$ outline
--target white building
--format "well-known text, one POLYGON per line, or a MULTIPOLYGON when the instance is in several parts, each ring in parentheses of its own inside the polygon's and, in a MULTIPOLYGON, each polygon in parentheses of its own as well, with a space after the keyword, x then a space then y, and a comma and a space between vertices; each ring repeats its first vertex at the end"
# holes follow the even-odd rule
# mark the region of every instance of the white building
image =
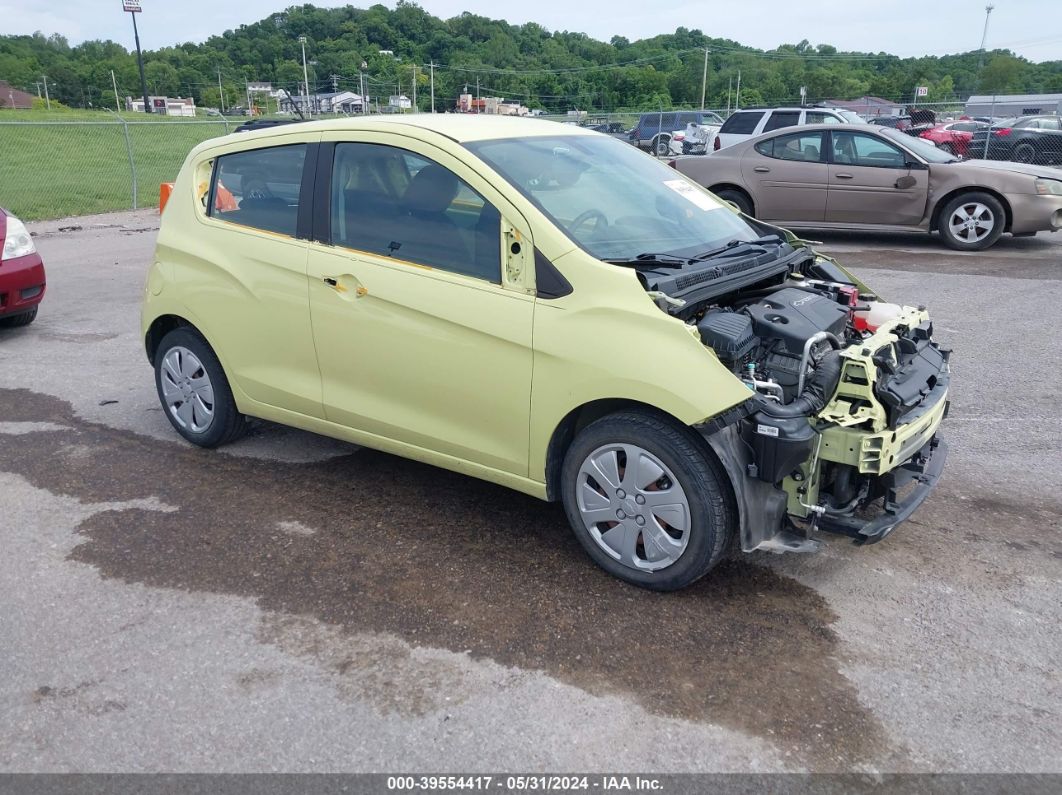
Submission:
MULTIPOLYGON (((153 113, 172 116, 194 117, 197 113, 193 98, 173 98, 162 96, 149 96, 148 98, 153 113)), ((126 102, 126 110, 133 112, 144 112, 144 102, 142 98, 135 99, 127 95, 126 102)))
POLYGON ((1016 116, 1024 116, 1062 114, 1062 94, 1052 94, 980 95, 970 96, 966 103, 965 111, 968 116, 993 116, 997 118, 1016 116))
POLYGON ((403 110, 412 108, 412 103, 409 97, 405 95, 390 95, 388 104, 392 107, 403 110))
POLYGON ((278 104, 281 112, 294 112, 296 107, 304 113, 323 114, 329 113, 340 114, 360 113, 369 100, 368 96, 363 99, 360 95, 350 91, 338 91, 340 92, 322 93, 308 96, 284 94, 278 97, 278 104))

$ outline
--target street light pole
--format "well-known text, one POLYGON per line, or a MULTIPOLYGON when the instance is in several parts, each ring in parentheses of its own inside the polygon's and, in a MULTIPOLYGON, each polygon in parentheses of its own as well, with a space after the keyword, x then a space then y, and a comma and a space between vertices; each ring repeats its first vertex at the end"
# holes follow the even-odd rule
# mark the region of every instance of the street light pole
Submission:
MULTIPOLYGON (((304 78, 304 96, 306 104, 309 105, 309 99, 308 76, 306 57, 305 46, 307 40, 306 36, 299 36, 298 39, 302 48, 302 55, 304 78)), ((309 114, 312 119, 312 107, 309 107, 309 114)))
POLYGON ((701 111, 705 110, 706 87, 708 64, 709 48, 705 48, 704 65, 703 69, 702 84, 701 107, 701 111))
POLYGON ((45 97, 47 109, 50 110, 50 100, 48 88, 47 77, 46 75, 42 75, 42 79, 44 84, 45 97))
POLYGON ((431 77, 430 81, 431 85, 431 113, 435 114, 435 104, 434 81, 434 64, 433 59, 430 64, 430 75, 431 77))
POLYGON ((149 113, 153 112, 148 98, 148 92, 141 48, 136 20, 136 15, 141 12, 140 0, 123 0, 123 10, 131 14, 132 19, 139 72, 145 112, 149 113))

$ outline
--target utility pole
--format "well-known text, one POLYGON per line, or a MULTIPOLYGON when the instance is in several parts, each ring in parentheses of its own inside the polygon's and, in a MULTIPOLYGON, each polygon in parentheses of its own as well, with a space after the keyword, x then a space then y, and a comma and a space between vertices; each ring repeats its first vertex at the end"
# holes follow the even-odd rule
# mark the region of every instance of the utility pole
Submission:
MULTIPOLYGON (((46 104, 48 110, 50 110, 50 100, 48 88, 47 77, 46 75, 42 75, 42 79, 44 84, 44 88, 46 104)), ((146 96, 146 90, 145 93, 146 96)))
POLYGON ((142 11, 140 0, 123 0, 123 10, 131 15, 133 25, 135 42, 144 109, 146 113, 153 113, 148 97, 148 93, 141 48, 136 21, 136 15, 142 11))
POLYGON ((225 112, 225 102, 222 83, 222 79, 220 66, 217 67, 218 81, 220 99, 221 109, 222 116, 225 112))
MULTIPOLYGON (((308 75, 305 48, 307 37, 303 35, 298 37, 298 40, 301 45, 304 77, 304 100, 307 105, 309 105, 308 75)), ((309 115, 312 119, 312 106, 309 109, 309 115)))
POLYGON ((412 99, 412 106, 413 112, 417 112, 417 67, 415 63, 413 66, 413 76, 412 99))
POLYGON ((120 113, 121 108, 120 108, 118 92, 117 93, 116 81, 115 76, 113 68, 110 72, 112 79, 112 87, 113 87, 116 105, 116 110, 120 113))
POLYGON ((990 15, 994 9, 994 5, 990 4, 985 6, 986 16, 981 44, 980 46, 979 69, 983 66, 984 60, 988 29, 989 27, 990 15))
POLYGON ((740 98, 741 76, 741 72, 739 68, 737 76, 736 88, 735 99, 735 110, 740 109, 740 98))
POLYGON ((705 110, 706 87, 708 64, 709 48, 705 47, 704 63, 702 81, 701 110, 705 110))
POLYGON ((41 85, 40 81, 35 81, 35 84, 38 96, 38 99, 43 99, 43 97, 41 91, 41 85))
POLYGON ((731 75, 728 80, 727 110, 727 116, 731 115, 730 114, 731 102, 731 96, 733 85, 733 78, 731 75))
POLYGON ((367 62, 363 60, 360 65, 361 70, 359 73, 361 100, 361 111, 363 114, 368 112, 368 103, 365 94, 365 78, 364 71, 367 67, 367 62))
POLYGON ((431 94, 431 113, 435 114, 435 104, 434 81, 434 64, 433 59, 430 63, 430 72, 431 94))

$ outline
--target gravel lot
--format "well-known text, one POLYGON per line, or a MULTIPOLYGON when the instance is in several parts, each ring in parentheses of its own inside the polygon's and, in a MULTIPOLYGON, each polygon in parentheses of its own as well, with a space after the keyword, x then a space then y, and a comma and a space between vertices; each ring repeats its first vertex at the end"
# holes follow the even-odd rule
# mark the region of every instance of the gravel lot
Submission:
POLYGON ((197 450, 179 441, 160 412, 138 330, 139 298, 159 219, 146 210, 32 225, 49 272, 49 293, 36 324, 0 334, 0 722, 0 771, 772 771, 1062 771, 1062 684, 1060 678, 1062 603, 1062 354, 1057 343, 1062 293, 1062 235, 1009 239, 984 254, 955 254, 924 235, 828 234, 823 245, 892 300, 930 305, 939 337, 954 348, 953 410, 944 427, 953 451, 941 487, 915 517, 882 544, 861 549, 832 536, 817 556, 741 556, 689 591, 661 596, 624 586, 591 566, 570 535, 560 509, 485 483, 266 423, 224 453, 197 450))

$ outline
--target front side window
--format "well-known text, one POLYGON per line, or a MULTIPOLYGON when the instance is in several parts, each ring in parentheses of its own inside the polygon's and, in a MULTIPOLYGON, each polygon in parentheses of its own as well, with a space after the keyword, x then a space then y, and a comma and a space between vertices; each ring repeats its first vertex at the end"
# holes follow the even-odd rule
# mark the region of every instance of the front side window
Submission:
POLYGON ((834 132, 832 136, 833 141, 832 150, 834 163, 857 166, 872 167, 899 168, 905 167, 907 159, 900 149, 874 136, 860 133, 842 132, 834 132))
POLYGON ((767 157, 784 160, 820 163, 824 161, 824 150, 823 142, 824 132, 803 133, 784 135, 762 141, 756 144, 756 150, 767 157))
POLYGON ((220 156, 215 163, 216 175, 208 215, 240 225, 295 237, 304 161, 306 156, 306 143, 251 150, 220 156))
POLYGON ((767 132, 774 130, 797 125, 799 123, 800 111, 775 111, 769 117, 762 131, 767 132))
POLYGON ((592 135, 549 135, 470 142, 464 145, 537 206, 572 241, 599 259, 629 260, 644 252, 698 254, 733 240, 750 241, 762 234, 675 170, 616 139, 592 135))
POLYGON ((339 143, 335 150, 331 188, 331 238, 333 244, 474 277, 497 283, 501 281, 500 212, 447 168, 423 156, 391 146, 362 143, 339 143))
POLYGON ((758 111, 750 112, 746 111, 744 112, 737 112, 730 116, 723 125, 720 130, 720 134, 750 134, 754 132, 756 127, 763 115, 763 111, 758 111))

